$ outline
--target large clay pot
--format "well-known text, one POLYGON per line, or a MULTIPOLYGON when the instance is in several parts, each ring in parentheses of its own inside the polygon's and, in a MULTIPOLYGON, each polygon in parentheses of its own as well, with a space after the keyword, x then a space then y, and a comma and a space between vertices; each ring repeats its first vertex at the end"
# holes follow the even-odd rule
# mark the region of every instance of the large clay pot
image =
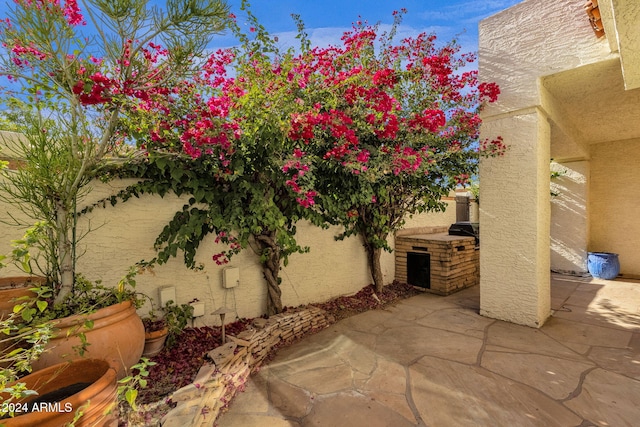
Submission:
POLYGON ((123 378, 127 373, 128 369, 139 361, 144 348, 145 334, 143 323, 131 301, 126 301, 99 310, 89 315, 76 315, 61 319, 54 320, 56 336, 50 340, 45 351, 33 365, 33 369, 41 369, 61 362, 85 358, 103 359, 115 366, 118 373, 118 378, 123 378), (76 349, 82 344, 78 333, 84 333, 89 344, 81 356, 76 349), (93 321, 93 327, 89 330, 83 326, 87 318, 93 321))
POLYGON ((76 427, 98 426, 103 427, 116 427, 118 423, 116 369, 104 360, 88 359, 59 364, 34 372, 19 380, 26 384, 27 389, 34 390, 39 394, 22 400, 4 404, 3 407, 14 408, 15 417, 0 420, 0 424, 9 427, 60 427, 74 420, 77 411, 82 411, 83 415, 75 422, 76 427), (46 395, 51 398, 45 398, 43 403, 37 402, 46 395), (25 413, 26 409, 32 410, 35 406, 36 411, 25 413), (74 392, 69 390, 77 390, 85 385, 84 389, 74 392), (59 395, 56 399, 53 395, 59 395))
POLYGON ((12 311, 17 299, 24 296, 33 297, 37 297, 36 293, 30 290, 30 288, 41 286, 44 282, 45 278, 36 276, 18 276, 12 277, 0 278, 0 318, 4 318, 12 311))
POLYGON ((155 331, 149 332, 145 332, 145 343, 144 350, 142 356, 147 357, 152 357, 158 354, 162 351, 163 347, 168 335, 168 328, 164 327, 163 329, 155 331))
MULTIPOLYGON (((15 305, 21 302, 17 299, 24 297, 34 298, 38 295, 30 289, 44 284, 45 278, 36 276, 18 276, 13 277, 0 278, 0 318, 7 318, 12 312, 15 305)), ((6 335, 0 334, 0 354, 13 349, 10 346, 17 344, 13 341, 7 341, 6 335)), ((0 364, 0 367, 6 367, 6 364, 0 364)))

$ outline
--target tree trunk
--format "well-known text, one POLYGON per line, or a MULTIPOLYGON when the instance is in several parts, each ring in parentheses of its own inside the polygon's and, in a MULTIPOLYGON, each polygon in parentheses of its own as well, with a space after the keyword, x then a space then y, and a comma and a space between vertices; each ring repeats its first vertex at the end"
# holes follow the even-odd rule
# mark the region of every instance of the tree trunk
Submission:
POLYGON ((62 202, 58 201, 56 204, 56 226, 58 250, 60 288, 56 297, 55 302, 61 302, 65 296, 72 292, 74 281, 74 275, 72 249, 72 243, 69 237, 69 226, 68 228, 69 213, 62 202))
POLYGON ((255 236, 256 241, 260 244, 261 254, 264 258, 262 264, 263 270, 263 274, 267 283, 267 315, 271 316, 282 312, 283 308, 281 298, 280 280, 279 275, 281 260, 281 251, 277 244, 276 237, 276 231, 268 231, 255 236))
POLYGON ((380 259, 382 251, 382 248, 375 248, 369 256, 369 264, 375 287, 377 293, 381 292, 384 286, 384 279, 381 267, 380 259))
POLYGON ((381 265, 380 260, 383 249, 376 247, 363 235, 364 245, 366 249, 369 268, 372 277, 376 292, 381 292, 384 286, 384 277, 382 273, 381 265))

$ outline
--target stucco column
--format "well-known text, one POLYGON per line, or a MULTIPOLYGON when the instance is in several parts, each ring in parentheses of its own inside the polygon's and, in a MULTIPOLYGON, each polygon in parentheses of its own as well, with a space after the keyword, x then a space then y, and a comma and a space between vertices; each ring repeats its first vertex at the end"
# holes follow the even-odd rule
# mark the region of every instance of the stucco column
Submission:
POLYGON ((502 136, 509 147, 504 157, 483 160, 480 164, 480 315, 538 328, 550 315, 549 232, 550 228, 550 128, 546 118, 540 109, 532 107, 527 109, 483 119, 482 137, 502 136))

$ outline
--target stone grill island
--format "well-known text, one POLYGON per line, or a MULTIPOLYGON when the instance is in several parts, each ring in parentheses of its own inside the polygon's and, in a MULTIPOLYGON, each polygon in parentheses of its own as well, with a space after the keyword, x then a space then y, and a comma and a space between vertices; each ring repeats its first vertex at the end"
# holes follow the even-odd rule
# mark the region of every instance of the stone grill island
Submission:
POLYGON ((400 235, 396 236, 395 244, 396 280, 407 283, 420 288, 428 292, 440 295, 448 295, 463 289, 479 284, 479 249, 473 236, 448 235, 445 228, 440 227, 428 229, 421 229, 417 231, 406 230, 400 235))

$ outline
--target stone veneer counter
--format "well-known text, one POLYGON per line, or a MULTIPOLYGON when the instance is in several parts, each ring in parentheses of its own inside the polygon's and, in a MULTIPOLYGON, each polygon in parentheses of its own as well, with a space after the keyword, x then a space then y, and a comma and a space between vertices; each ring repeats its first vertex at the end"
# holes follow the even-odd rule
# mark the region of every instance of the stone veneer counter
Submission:
POLYGON ((470 236, 456 236, 445 233, 433 233, 431 234, 419 234, 396 236, 395 246, 396 280, 420 287, 428 292, 443 295, 448 295, 459 290, 479 284, 479 250, 475 245, 475 238, 470 236), (416 280, 416 269, 419 270, 418 274, 421 283, 410 283, 416 280), (411 274, 408 270, 408 258, 410 269, 415 273, 411 274))

